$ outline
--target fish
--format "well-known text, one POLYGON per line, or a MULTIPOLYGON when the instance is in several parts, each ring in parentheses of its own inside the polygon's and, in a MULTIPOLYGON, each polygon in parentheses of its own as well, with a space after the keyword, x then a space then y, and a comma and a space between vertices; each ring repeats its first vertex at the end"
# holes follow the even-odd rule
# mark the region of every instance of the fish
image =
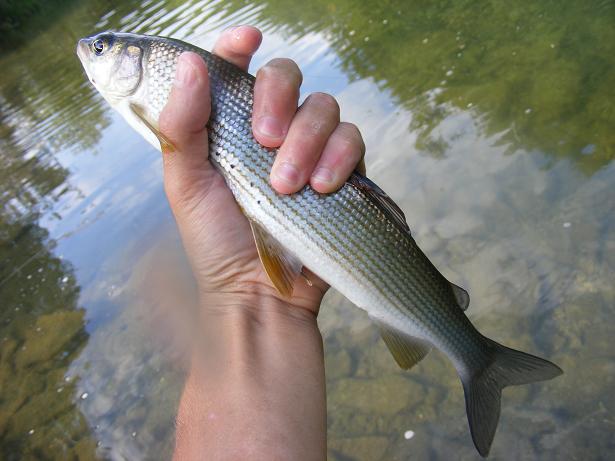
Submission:
POLYGON ((470 303, 469 293, 443 276, 415 242, 403 211, 382 189, 364 175, 354 172, 337 192, 320 194, 308 185, 298 192, 288 195, 277 193, 270 184, 269 177, 277 150, 259 144, 252 135, 251 120, 255 77, 221 58, 184 41, 171 38, 105 31, 79 40, 76 51, 90 81, 113 108, 154 146, 163 151, 173 150, 173 145, 158 129, 158 118, 169 97, 178 58, 185 51, 197 52, 207 63, 211 90, 211 115, 207 126, 210 151, 209 159, 223 178, 252 227, 255 243, 264 268, 280 295, 290 296, 303 267, 308 268, 368 314, 378 327, 384 342, 401 368, 409 369, 422 360, 432 348, 440 349, 452 362, 462 382, 471 437, 480 455, 488 456, 499 420, 503 387, 551 379, 563 373, 557 365, 538 357, 506 347, 482 335, 464 314, 470 303))

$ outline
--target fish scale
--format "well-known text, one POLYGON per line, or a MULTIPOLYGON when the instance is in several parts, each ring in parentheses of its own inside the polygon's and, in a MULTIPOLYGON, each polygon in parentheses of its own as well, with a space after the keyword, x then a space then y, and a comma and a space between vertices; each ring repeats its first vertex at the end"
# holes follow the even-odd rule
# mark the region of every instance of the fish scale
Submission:
POLYGON ((422 359, 432 346, 440 349, 451 359, 462 381, 472 438, 480 454, 486 456, 493 440, 499 416, 501 388, 552 378, 562 373, 557 366, 543 359, 505 347, 480 334, 464 314, 470 299, 466 292, 447 280, 420 249, 411 235, 401 210, 372 182, 356 173, 334 194, 320 194, 307 185, 296 194, 281 195, 270 186, 269 177, 277 150, 262 147, 252 136, 251 119, 255 78, 221 58, 187 43, 167 38, 105 32, 79 41, 77 52, 92 83, 129 123, 155 145, 166 140, 156 127, 159 116, 168 99, 179 55, 186 50, 198 53, 207 63, 211 93, 211 113, 208 125, 210 160, 222 175, 242 210, 253 226, 260 256, 275 286, 283 287, 268 262, 289 270, 280 274, 297 274, 284 265, 296 259, 338 290, 377 322, 385 342, 401 367, 409 368, 422 359), (274 248, 290 258, 283 261, 269 258, 274 248), (269 239, 266 246, 258 238, 269 239))

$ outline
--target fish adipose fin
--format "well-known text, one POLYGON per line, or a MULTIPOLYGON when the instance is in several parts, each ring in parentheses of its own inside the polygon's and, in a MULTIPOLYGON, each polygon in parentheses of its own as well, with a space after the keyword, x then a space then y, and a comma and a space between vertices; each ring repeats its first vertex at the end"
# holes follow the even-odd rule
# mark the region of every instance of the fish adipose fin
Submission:
POLYGON ((379 327, 382 338, 398 365, 403 369, 409 369, 422 360, 427 354, 431 350, 431 346, 422 341, 404 334, 380 322, 376 321, 379 327))
POLYGON ((143 108, 135 103, 130 103, 129 105, 130 109, 133 113, 158 139, 160 143, 161 149, 163 153, 167 153, 176 151, 175 147, 169 139, 161 133, 156 123, 148 119, 143 108))
POLYGON ((468 293, 462 288, 454 284, 449 282, 451 286, 453 293, 458 305, 461 309, 465 311, 468 307, 470 302, 470 298, 468 293))
POLYGON ((250 222, 259 257, 266 273, 277 290, 285 297, 291 297, 295 279, 301 272, 302 266, 301 262, 291 255, 272 237, 260 226, 256 223, 250 220, 250 222))
POLYGON ((470 370, 467 376, 462 376, 462 380, 466 402, 466 410, 473 442, 481 456, 487 457, 496 431, 500 413, 501 390, 506 386, 524 384, 551 379, 563 373, 559 367, 548 361, 535 356, 505 347, 489 339, 485 338, 492 350, 492 360, 486 368, 478 370, 470 370))

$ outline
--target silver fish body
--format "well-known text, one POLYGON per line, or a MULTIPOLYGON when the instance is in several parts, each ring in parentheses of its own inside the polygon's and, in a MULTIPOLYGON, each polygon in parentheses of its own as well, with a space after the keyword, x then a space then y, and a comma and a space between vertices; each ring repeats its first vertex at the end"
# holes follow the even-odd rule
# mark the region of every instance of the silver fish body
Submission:
POLYGON ((549 379, 560 374, 561 370, 550 362, 500 345, 480 334, 463 313, 469 301, 467 293, 444 278, 415 243, 400 209, 372 182, 356 174, 336 193, 321 194, 306 186, 298 194, 284 195, 275 192, 268 181, 276 151, 262 147, 252 136, 251 122, 254 77, 211 53, 175 39, 106 32, 80 41, 77 52, 91 81, 109 102, 156 147, 161 147, 151 130, 167 101, 174 77, 177 58, 183 51, 195 51, 207 62, 211 88, 212 111, 209 123, 210 159, 220 172, 247 217, 295 258, 364 310, 379 324, 384 340, 401 367, 408 368, 423 358, 431 346, 441 350, 451 359, 462 380, 466 397, 466 405, 472 436, 478 450, 484 457, 488 453, 499 419, 501 389, 505 386, 549 379), (135 117, 135 106, 141 111, 141 117, 135 117))

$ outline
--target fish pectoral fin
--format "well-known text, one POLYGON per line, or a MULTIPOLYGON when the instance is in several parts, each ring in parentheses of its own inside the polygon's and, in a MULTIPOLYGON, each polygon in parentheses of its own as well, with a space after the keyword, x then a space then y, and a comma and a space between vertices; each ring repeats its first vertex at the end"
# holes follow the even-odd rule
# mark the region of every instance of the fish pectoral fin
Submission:
POLYGON ((466 290, 454 284, 449 282, 458 305, 461 309, 465 311, 468 307, 470 302, 470 297, 466 290))
POLYGON ((431 349, 431 346, 425 342, 416 338, 406 335, 376 320, 379 327, 382 338, 398 365, 403 369, 410 369, 424 358, 431 349))
POLYGON ((160 143, 162 152, 167 153, 176 151, 176 149, 172 142, 164 135, 161 132, 158 127, 158 124, 147 117, 144 109, 139 105, 134 103, 130 103, 129 107, 132 112, 157 138, 160 143))
POLYGON ((269 234, 256 222, 249 220, 251 226, 259 257, 264 269, 275 288, 285 297, 291 297, 296 277, 301 273, 302 266, 301 262, 291 255, 269 234))

